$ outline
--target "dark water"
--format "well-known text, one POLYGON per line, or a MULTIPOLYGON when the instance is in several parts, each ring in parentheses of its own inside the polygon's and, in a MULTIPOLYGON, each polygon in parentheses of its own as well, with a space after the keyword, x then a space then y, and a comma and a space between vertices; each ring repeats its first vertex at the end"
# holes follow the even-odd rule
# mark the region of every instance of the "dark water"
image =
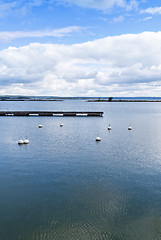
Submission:
POLYGON ((77 100, 68 100, 61 102, 0 102, 0 110, 74 110, 105 111, 104 118, 68 117, 0 117, 0 240, 131 240, 161 240, 161 103, 89 103, 77 100), (16 141, 27 136, 31 144, 19 146, 16 141), (108 132, 107 127, 110 122, 113 131, 108 132), (99 134, 101 138, 101 143, 94 140, 99 134), (127 130, 129 124, 134 128, 131 132, 127 130), (44 126, 41 130, 37 127, 40 123, 44 126), (63 127, 58 126, 63 122, 63 127))

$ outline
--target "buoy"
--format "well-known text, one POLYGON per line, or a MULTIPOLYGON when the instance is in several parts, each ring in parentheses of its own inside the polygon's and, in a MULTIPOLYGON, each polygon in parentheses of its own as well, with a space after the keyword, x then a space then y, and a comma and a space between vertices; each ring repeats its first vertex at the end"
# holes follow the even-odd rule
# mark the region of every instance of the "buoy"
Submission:
POLYGON ((63 123, 62 124, 61 122, 60 127, 63 127, 63 123))
POLYGON ((112 128, 109 123, 108 131, 109 130, 113 129, 112 128))
POLYGON ((42 125, 40 123, 39 128, 42 128, 42 125))
POLYGON ((96 137, 96 141, 101 141, 101 139, 98 135, 98 137, 96 137))
POLYGON ((24 142, 24 144, 29 144, 29 140, 27 139, 25 139, 24 142))
POLYGON ((132 127, 128 127, 128 130, 132 130, 132 127))
POLYGON ((19 145, 23 144, 24 142, 21 138, 18 142, 19 145))

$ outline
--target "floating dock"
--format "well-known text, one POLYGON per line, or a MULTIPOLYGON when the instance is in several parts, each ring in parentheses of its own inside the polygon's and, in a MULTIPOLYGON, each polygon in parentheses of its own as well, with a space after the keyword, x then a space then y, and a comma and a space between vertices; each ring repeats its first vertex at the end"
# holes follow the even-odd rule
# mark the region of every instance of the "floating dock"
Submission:
POLYGON ((38 116, 42 116, 59 117, 91 117, 101 117, 103 116, 103 112, 86 112, 80 111, 82 112, 68 111, 0 111, 0 116, 25 116, 23 117, 31 116, 29 117, 38 116))

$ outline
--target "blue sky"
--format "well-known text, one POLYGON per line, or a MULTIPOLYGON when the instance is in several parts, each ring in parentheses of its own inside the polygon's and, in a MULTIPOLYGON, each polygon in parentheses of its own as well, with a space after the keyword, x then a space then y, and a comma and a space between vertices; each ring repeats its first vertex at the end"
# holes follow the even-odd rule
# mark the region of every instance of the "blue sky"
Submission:
POLYGON ((0 94, 48 95, 71 96, 104 96, 108 95, 121 96, 160 96, 161 84, 160 76, 161 66, 161 61, 160 57, 161 45, 160 33, 161 27, 161 4, 159 0, 152 1, 148 0, 36 0, 31 0, 27 1, 23 0, 0 1, 0 94))
POLYGON ((17 31, 26 32, 32 32, 37 31, 41 32, 50 31, 63 28, 68 28, 74 26, 78 26, 79 30, 60 36, 24 37, 13 39, 2 39, 1 48, 10 46, 10 45, 18 47, 31 42, 52 43, 63 43, 68 44, 75 43, 79 43, 109 36, 112 36, 130 33, 139 33, 145 31, 159 31, 160 29, 161 10, 153 14, 145 11, 149 8, 155 8, 161 6, 159 1, 149 1, 140 0, 142 1, 103 0, 93 0, 89 1, 81 0, 76 1, 72 0, 33 0, 29 1, 21 0, 17 1, 11 0, 13 1, 0 1, 0 15, 1 19, 0 24, 0 28, 1 32, 13 32, 17 31), (82 5, 78 2, 85 2, 82 5), (95 7, 95 2, 97 3, 95 7))

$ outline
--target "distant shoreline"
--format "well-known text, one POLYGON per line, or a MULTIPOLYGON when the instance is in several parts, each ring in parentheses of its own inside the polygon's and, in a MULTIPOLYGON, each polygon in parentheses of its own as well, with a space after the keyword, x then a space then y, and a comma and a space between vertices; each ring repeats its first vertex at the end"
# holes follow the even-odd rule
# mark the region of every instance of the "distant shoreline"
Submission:
POLYGON ((64 101, 62 100, 54 100, 50 99, 52 100, 44 99, 35 99, 37 100, 33 99, 4 99, 6 100, 0 99, 1 102, 8 101, 6 102, 11 101, 64 101))
POLYGON ((35 102, 55 102, 59 101, 58 102, 66 100, 84 100, 86 102, 130 102, 128 103, 133 102, 161 102, 161 98, 139 98, 132 98, 130 99, 131 98, 124 99, 126 98, 121 99, 117 98, 109 99, 111 98, 89 98, 83 97, 85 98, 75 97, 71 97, 53 98, 39 97, 35 98, 31 97, 32 98, 26 97, 20 97, 16 98, 8 97, 0 97, 0 102, 24 102, 28 101, 35 102))
MULTIPOLYGON (((0 102, 24 102, 29 101, 40 102, 38 101, 43 102, 51 102, 49 101, 55 102, 60 101, 64 101, 64 99, 62 100, 58 99, 52 100, 54 99, 7 99, 3 100, 5 99, 0 99, 0 102)), ((135 99, 137 100, 128 99, 124 100, 126 99, 122 100, 121 99, 119 100, 111 100, 113 101, 105 100, 88 100, 85 102, 111 102, 109 103, 116 102, 130 102, 128 103, 133 102, 161 102, 161 100, 141 100, 141 99, 139 100, 135 99)), ((76 99, 74 100, 78 100, 80 99, 76 99)))
POLYGON ((86 102, 161 102, 161 100, 111 100, 113 101, 105 100, 89 100, 86 102))

